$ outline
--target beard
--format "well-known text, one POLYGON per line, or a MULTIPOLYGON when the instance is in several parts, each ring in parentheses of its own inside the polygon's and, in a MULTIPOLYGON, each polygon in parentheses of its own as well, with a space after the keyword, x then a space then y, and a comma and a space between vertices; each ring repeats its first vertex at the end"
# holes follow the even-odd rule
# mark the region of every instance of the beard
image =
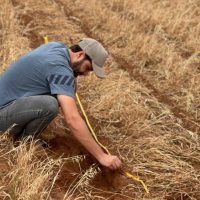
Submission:
POLYGON ((75 62, 72 64, 72 67, 74 74, 75 77, 80 76, 85 74, 82 72, 80 72, 81 65, 82 65, 85 60, 86 59, 82 59, 82 60, 75 62))

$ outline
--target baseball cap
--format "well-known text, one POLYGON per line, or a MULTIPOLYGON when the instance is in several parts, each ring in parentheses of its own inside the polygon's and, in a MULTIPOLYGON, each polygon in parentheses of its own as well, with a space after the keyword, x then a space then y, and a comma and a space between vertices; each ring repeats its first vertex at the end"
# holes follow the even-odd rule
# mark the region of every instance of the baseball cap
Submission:
POLYGON ((105 78, 105 75, 103 69, 102 70, 103 65, 105 62, 108 55, 108 53, 102 45, 102 44, 95 40, 96 39, 88 38, 83 38, 78 44, 81 48, 89 57, 92 61, 92 64, 93 70, 95 73, 97 77, 101 78, 105 78))

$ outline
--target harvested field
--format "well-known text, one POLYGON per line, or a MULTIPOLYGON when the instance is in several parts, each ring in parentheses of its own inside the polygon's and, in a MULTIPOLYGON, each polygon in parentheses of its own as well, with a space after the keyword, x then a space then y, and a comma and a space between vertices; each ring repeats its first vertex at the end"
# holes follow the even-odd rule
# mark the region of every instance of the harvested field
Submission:
POLYGON ((68 46, 79 41, 82 37, 92 37, 102 42, 109 52, 109 57, 105 67, 107 78, 103 80, 99 80, 92 74, 85 78, 78 78, 78 92, 91 122, 100 141, 114 154, 118 155, 123 161, 123 168, 143 180, 149 189, 149 194, 145 193, 143 186, 139 183, 128 178, 117 172, 113 172, 98 165, 94 158, 71 136, 69 130, 64 126, 62 114, 59 115, 45 132, 42 137, 50 144, 50 148, 42 149, 36 142, 27 149, 22 142, 21 149, 13 147, 8 137, 2 135, 0 149, 1 156, 0 177, 1 175, 0 195, 1 199, 53 199, 107 199, 112 200, 129 199, 176 200, 200 200, 200 145, 199 140, 200 114, 199 110, 200 98, 199 76, 200 58, 200 5, 198 0, 185 1, 181 0, 177 1, 167 0, 163 1, 155 0, 146 1, 138 0, 105 0, 101 1, 93 0, 84 1, 76 0, 25 0, 1 0, 0 8, 0 40, 1 50, 0 55, 1 73, 5 70, 8 65, 29 50, 43 44, 43 36, 47 36, 52 41, 63 41, 68 46), (28 155, 22 161, 17 156, 18 152, 22 157, 28 155), (32 176, 28 176, 29 172, 32 176))

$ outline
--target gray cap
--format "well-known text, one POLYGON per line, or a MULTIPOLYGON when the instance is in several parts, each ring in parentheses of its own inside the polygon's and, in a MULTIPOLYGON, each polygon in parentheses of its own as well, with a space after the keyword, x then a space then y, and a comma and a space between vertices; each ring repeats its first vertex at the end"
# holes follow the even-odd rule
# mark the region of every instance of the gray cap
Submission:
POLYGON ((102 45, 97 41, 91 38, 83 38, 78 44, 85 53, 91 58, 92 62, 92 66, 95 73, 97 77, 101 78, 105 78, 105 75, 103 69, 102 70, 103 65, 105 62, 108 55, 108 53, 102 45))

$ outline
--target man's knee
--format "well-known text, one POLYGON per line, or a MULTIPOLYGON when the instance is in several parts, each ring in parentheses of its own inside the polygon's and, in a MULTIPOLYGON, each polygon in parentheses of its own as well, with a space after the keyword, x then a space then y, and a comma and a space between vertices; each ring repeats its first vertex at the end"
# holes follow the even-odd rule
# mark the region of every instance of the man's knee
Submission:
POLYGON ((49 116, 56 117, 58 115, 59 111, 59 107, 58 102, 56 98, 51 96, 46 96, 45 99, 45 101, 43 101, 44 105, 44 109, 43 111, 47 113, 49 116))

